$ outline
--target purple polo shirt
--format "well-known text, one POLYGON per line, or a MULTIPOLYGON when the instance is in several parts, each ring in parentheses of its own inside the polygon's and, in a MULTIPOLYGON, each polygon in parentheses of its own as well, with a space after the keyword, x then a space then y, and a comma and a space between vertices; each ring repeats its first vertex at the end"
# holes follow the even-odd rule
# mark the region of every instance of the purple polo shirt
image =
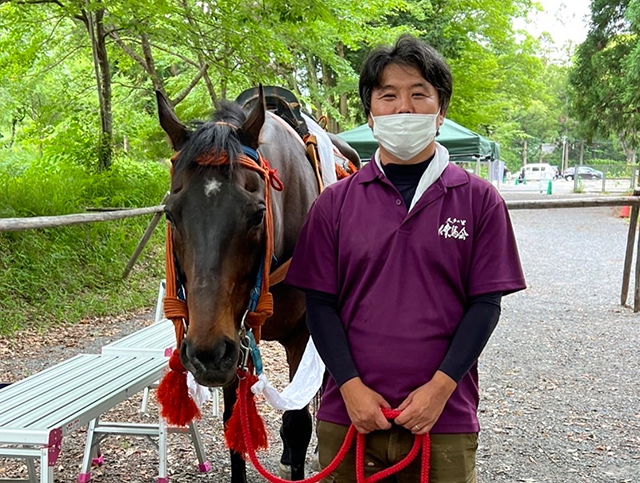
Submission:
MULTIPOLYGON (((503 199, 490 184, 449 163, 439 179, 427 189, 409 215, 400 195, 374 162, 370 162, 356 174, 328 187, 315 202, 302 229, 285 282, 299 288, 326 292, 337 296, 340 317, 346 331, 352 358, 364 384, 381 394, 393 408, 399 406, 409 393, 430 380, 443 360, 464 311, 468 297, 491 292, 511 293, 526 288, 509 216, 503 199)), ((478 394, 477 364, 459 382, 432 432, 437 433, 466 433, 480 431, 477 418, 478 394)), ((333 378, 327 376, 318 416, 320 420, 347 425, 351 423, 343 400, 333 378)))

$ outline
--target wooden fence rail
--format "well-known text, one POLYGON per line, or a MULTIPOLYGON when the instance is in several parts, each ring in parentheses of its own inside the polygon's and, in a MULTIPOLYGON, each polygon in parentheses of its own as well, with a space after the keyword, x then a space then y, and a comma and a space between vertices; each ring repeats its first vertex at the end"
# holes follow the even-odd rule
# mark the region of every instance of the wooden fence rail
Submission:
MULTIPOLYGON (((53 216, 18 218, 0 218, 0 232, 7 231, 17 231, 48 228, 121 219, 163 212, 164 204, 150 207, 94 213, 88 213, 53 216)), ((640 196, 623 196, 619 197, 600 197, 573 199, 527 200, 513 200, 505 202, 509 210, 533 209, 548 209, 623 206, 631 206, 640 205, 640 196)))
MULTIPOLYGON (((151 214, 156 214, 152 220, 123 274, 126 277, 159 221, 165 205, 160 205, 151 207, 95 213, 91 213, 25 218, 0 218, 0 232, 50 228, 79 224, 121 219, 151 214)), ((621 295, 621 304, 626 305, 636 234, 637 220, 640 209, 640 191, 635 191, 633 196, 606 197, 602 196, 589 198, 530 200, 513 200, 505 202, 509 210, 578 208, 620 206, 632 206, 630 223, 626 248, 621 295)), ((635 269, 634 312, 640 311, 640 256, 637 256, 635 269)), ((638 237, 638 244, 637 253, 640 254, 640 237, 638 237)))
POLYGON ((19 231, 31 229, 36 229, 51 228, 79 224, 89 223, 122 219, 162 212, 164 208, 163 204, 158 206, 106 212, 74 214, 67 215, 34 217, 24 218, 0 218, 0 232, 7 231, 19 231))

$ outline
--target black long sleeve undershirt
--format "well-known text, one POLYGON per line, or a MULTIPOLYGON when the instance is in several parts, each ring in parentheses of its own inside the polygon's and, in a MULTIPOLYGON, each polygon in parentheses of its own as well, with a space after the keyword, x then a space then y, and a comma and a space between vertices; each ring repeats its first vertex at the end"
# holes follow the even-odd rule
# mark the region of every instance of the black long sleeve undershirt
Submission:
MULTIPOLYGON (((471 297, 466 310, 459 324, 448 351, 439 369, 458 383, 477 361, 498 322, 500 314, 502 293, 490 293, 471 297)), ((359 375, 351 356, 346 334, 338 313, 337 297, 324 292, 308 290, 306 294, 307 310, 307 323, 315 345, 329 372, 339 386, 359 375)))

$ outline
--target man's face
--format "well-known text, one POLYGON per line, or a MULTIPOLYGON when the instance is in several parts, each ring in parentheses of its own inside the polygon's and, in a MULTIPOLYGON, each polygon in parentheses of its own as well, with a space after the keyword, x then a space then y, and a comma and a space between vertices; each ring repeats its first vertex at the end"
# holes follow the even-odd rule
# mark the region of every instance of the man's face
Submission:
MULTIPOLYGON (((424 79, 418 70, 412 67, 390 64, 383 70, 381 86, 373 90, 371 98, 371 105, 368 123, 371 128, 373 124, 371 117, 405 113, 420 114, 434 114, 438 112, 439 106, 439 95, 434 86, 424 79)), ((438 126, 442 124, 445 112, 438 115, 438 126)))

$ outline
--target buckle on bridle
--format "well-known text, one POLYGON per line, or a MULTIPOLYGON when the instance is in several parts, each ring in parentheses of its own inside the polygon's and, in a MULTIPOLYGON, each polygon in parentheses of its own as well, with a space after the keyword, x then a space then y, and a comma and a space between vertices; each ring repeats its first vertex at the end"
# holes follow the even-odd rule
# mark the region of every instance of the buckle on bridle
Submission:
POLYGON ((240 371, 247 372, 249 368, 248 365, 249 358, 251 354, 251 340, 246 327, 245 322, 247 315, 249 311, 247 309, 244 313, 240 323, 240 327, 238 331, 239 338, 239 342, 240 354, 238 364, 238 368, 240 371))

